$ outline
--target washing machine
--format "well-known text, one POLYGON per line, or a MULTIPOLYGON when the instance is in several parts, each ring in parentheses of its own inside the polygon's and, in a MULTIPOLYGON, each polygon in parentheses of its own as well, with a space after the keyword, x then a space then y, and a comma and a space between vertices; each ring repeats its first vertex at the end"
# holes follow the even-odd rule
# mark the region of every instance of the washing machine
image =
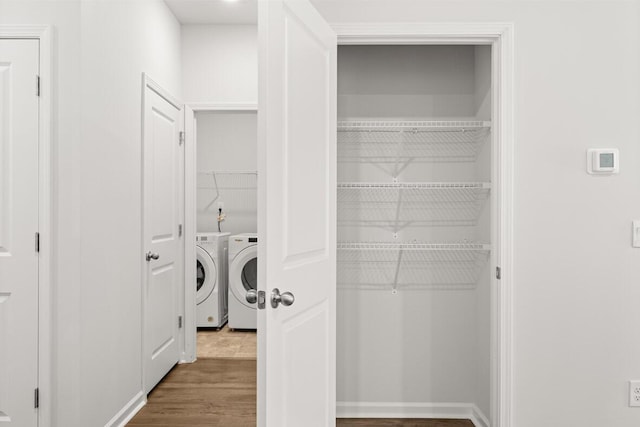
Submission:
POLYGON ((229 328, 234 329, 257 329, 257 308, 256 304, 247 302, 246 297, 247 291, 257 289, 257 245, 258 239, 256 233, 245 233, 232 236, 229 239, 229 328))
POLYGON ((228 321, 228 244, 230 233, 220 233, 210 232, 208 233, 197 233, 196 240, 197 261, 196 266, 196 295, 197 309, 196 318, 198 327, 209 327, 220 328, 228 321))

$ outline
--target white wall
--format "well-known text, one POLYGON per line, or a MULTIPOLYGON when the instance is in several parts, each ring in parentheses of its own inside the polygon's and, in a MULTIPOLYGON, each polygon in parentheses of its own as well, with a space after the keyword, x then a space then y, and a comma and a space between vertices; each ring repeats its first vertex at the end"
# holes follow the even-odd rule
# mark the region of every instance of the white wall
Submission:
POLYGON ((188 103, 199 102, 214 103, 244 103, 257 104, 258 61, 257 52, 257 27, 253 25, 183 25, 182 30, 182 59, 184 100, 188 103))
POLYGON ((141 299, 142 255, 145 249, 141 247, 141 76, 143 71, 177 98, 181 98, 180 53, 180 26, 162 0, 126 1, 103 1, 87 0, 82 2, 82 112, 80 116, 82 145, 75 157, 80 164, 82 252, 80 259, 81 306, 80 389, 84 391, 78 396, 82 410, 79 425, 103 425, 141 391, 141 299), (99 394, 85 391, 99 389, 99 394))
POLYGON ((338 109, 340 117, 352 117, 422 119, 471 118, 475 116, 474 46, 341 46, 338 52, 338 109))
POLYGON ((355 1, 315 1, 322 14, 332 22, 374 21, 459 22, 513 22, 515 26, 515 210, 514 353, 514 427, 610 426, 634 427, 640 424, 640 408, 629 408, 627 380, 640 378, 640 344, 636 327, 640 322, 640 250, 630 247, 631 220, 640 217, 640 200, 637 196, 640 180, 640 9, 637 1, 393 1, 355 1), (613 177, 592 177, 585 173, 585 151, 588 147, 619 147, 621 155, 621 174, 613 177))
POLYGON ((197 232, 217 231, 217 218, 219 203, 223 203, 223 208, 226 218, 221 224, 221 231, 233 234, 257 232, 257 174, 233 174, 217 173, 215 182, 210 172, 249 171, 256 172, 257 166, 256 150, 257 140, 257 115, 255 111, 212 111, 196 113, 197 127, 197 193, 197 232))
POLYGON ((141 73, 145 71, 176 96, 180 96, 180 26, 161 0, 115 1, 81 0, 0 0, 0 24, 53 24, 55 36, 54 81, 54 226, 57 242, 54 252, 53 314, 52 325, 54 336, 53 410, 53 427, 100 426, 107 424, 141 389, 141 246, 141 73))

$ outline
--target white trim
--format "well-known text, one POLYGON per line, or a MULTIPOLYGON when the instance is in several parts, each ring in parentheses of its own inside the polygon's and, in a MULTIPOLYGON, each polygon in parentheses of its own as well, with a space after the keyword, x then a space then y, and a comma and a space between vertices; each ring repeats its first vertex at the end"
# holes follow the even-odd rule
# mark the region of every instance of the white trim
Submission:
POLYGON ((147 402, 146 396, 144 392, 140 391, 110 420, 105 424, 105 427, 123 427, 144 407, 147 402))
POLYGON ((196 193, 197 165, 196 152, 196 135, 197 131, 194 110, 188 105, 184 105, 184 130, 185 134, 184 151, 184 201, 185 205, 184 212, 184 231, 183 238, 185 243, 184 270, 185 281, 184 334, 184 349, 182 356, 181 363, 191 363, 197 360, 197 316, 196 291, 194 286, 187 285, 195 283, 196 277, 196 238, 197 216, 196 193))
POLYGON ((500 250, 498 263, 501 267, 501 278, 499 286, 495 286, 496 294, 491 304, 499 309, 493 313, 499 316, 492 330, 495 340, 492 351, 496 371, 492 376, 492 380, 496 382, 492 396, 493 408, 492 415, 496 427, 513 427, 512 413, 513 397, 513 290, 515 286, 514 263, 514 234, 513 230, 514 218, 513 214, 514 192, 514 156, 515 150, 514 115, 514 29, 512 24, 504 27, 499 39, 494 45, 495 52, 493 68, 500 73, 496 80, 494 97, 497 101, 494 106, 496 116, 499 120, 496 129, 498 133, 496 142, 499 148, 499 169, 501 174, 497 190, 501 199, 499 215, 499 246, 500 250))
POLYGON ((337 402, 337 410, 336 414, 337 418, 394 418, 398 419, 427 418, 454 419, 468 419, 472 421, 476 427, 491 427, 485 415, 472 403, 459 403, 445 402, 441 403, 389 402, 337 402))
POLYGON ((185 104, 195 111, 258 111, 258 103, 220 103, 198 102, 188 102, 185 104))
MULTIPOLYGON (((188 126, 185 122, 185 146, 184 150, 185 160, 185 186, 184 190, 185 200, 184 233, 185 242, 195 242, 197 230, 196 197, 197 167, 196 163, 197 149, 197 122, 195 119, 191 132, 188 126)), ((191 102, 185 104, 185 112, 190 108, 193 112, 216 111, 238 111, 257 112, 259 106, 254 103, 226 103, 204 102, 191 102)), ((197 359, 197 342, 196 313, 194 307, 192 317, 189 316, 189 309, 185 308, 185 349, 181 363, 191 363, 197 359)), ((195 244, 192 252, 185 252, 185 283, 193 283, 195 279, 195 272, 190 266, 196 266, 195 244)), ((184 297, 189 300, 189 287, 184 297)))
POLYGON ((501 281, 492 279, 491 360, 491 417, 494 427, 512 427, 512 376, 513 316, 512 289, 514 285, 513 240, 513 207, 514 111, 513 95, 514 63, 513 36, 514 28, 512 23, 343 23, 332 25, 338 36, 338 45, 366 44, 375 45, 440 44, 492 45, 493 113, 494 132, 493 141, 499 173, 497 181, 494 185, 494 211, 497 215, 494 237, 500 252, 492 256, 496 265, 501 267, 502 275, 501 281))
POLYGON ((471 408, 471 414, 470 419, 476 427, 491 427, 491 424, 489 420, 481 410, 474 404, 471 408))
POLYGON ((152 90, 171 104, 176 108, 181 111, 183 104, 161 86, 152 79, 150 78, 148 74, 143 72, 142 74, 143 78, 143 84, 145 88, 147 87, 152 90))
POLYGON ((53 27, 46 25, 0 25, 0 39, 26 38, 39 40, 39 72, 41 84, 40 88, 39 113, 39 227, 40 238, 38 298, 39 309, 38 332, 38 378, 39 396, 38 423, 39 427, 49 427, 52 423, 52 372, 53 312, 52 287, 54 282, 53 273, 53 256, 54 238, 52 234, 53 197, 52 190, 54 184, 55 170, 52 164, 52 145, 55 137, 52 119, 53 108, 54 78, 52 66, 52 54, 54 46, 54 36, 53 27))
POLYGON ((332 25, 338 36, 338 44, 344 45, 353 44, 389 45, 394 44, 400 45, 417 44, 492 44, 501 37, 506 27, 510 27, 511 23, 477 23, 451 22, 449 23, 337 23, 332 25))

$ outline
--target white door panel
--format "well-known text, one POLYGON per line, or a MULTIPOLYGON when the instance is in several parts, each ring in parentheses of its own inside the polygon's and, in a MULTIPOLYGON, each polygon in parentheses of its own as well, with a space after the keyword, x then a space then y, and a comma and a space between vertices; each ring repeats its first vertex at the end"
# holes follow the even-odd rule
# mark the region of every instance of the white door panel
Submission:
POLYGON ((264 427, 331 426, 335 424, 335 288, 336 126, 336 35, 307 1, 261 1, 259 16, 260 52, 260 114, 259 181, 260 188, 259 233, 259 289, 266 292, 267 301, 266 308, 259 311, 259 389, 258 425, 264 427), (294 294, 295 302, 290 306, 271 307, 270 296, 274 288, 294 294))
POLYGON ((147 394, 179 360, 178 321, 179 294, 182 281, 182 247, 178 229, 183 201, 180 189, 181 177, 182 147, 179 143, 179 134, 181 127, 181 110, 149 87, 145 87, 144 150, 144 251, 157 255, 157 259, 144 259, 145 277, 145 324, 144 331, 145 353, 145 390, 147 394))
POLYGON ((38 422, 37 411, 34 407, 34 392, 38 383, 37 371, 38 361, 38 255, 35 249, 35 234, 38 230, 38 98, 36 94, 36 78, 39 66, 39 42, 35 40, 0 40, 0 426, 35 427, 38 422))

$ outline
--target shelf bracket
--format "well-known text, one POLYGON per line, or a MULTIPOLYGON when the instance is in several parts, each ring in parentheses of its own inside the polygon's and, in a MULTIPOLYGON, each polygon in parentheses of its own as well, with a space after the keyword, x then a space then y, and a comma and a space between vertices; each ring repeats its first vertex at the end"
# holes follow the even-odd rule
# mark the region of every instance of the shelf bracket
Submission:
POLYGON ((400 268, 402 262, 403 254, 404 251, 401 248, 398 252, 398 255, 396 267, 394 278, 393 286, 392 290, 393 292, 397 291, 397 286, 400 268))
POLYGON ((394 233, 398 233, 399 229, 400 218, 402 202, 403 198, 403 191, 404 190, 400 189, 398 191, 398 195, 396 203, 396 209, 394 225, 394 233))

